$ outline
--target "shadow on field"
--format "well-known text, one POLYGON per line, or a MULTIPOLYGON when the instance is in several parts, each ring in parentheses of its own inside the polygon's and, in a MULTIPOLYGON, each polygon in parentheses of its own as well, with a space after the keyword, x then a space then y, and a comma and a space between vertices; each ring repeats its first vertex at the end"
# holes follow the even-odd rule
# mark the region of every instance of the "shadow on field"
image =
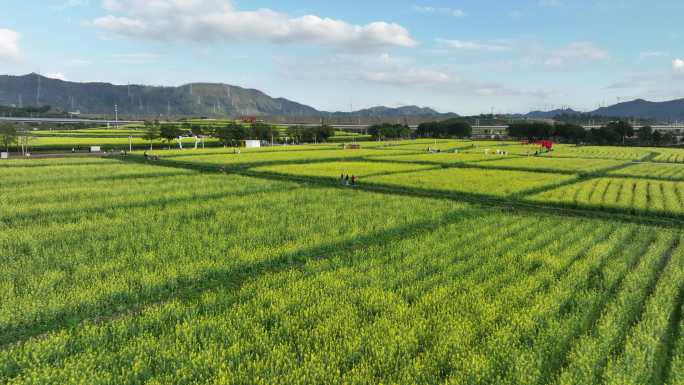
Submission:
POLYGON ((28 322, 21 322, 0 330, 0 348, 6 348, 9 344, 20 343, 28 339, 67 328, 76 327, 85 320, 106 321, 143 311, 148 306, 174 299, 192 300, 199 297, 207 290, 238 290, 246 281, 255 279, 264 274, 275 273, 300 267, 310 261, 344 255, 376 245, 380 245, 433 231, 442 226, 456 223, 481 216, 483 211, 475 209, 452 210, 437 220, 411 223, 362 235, 336 242, 332 242, 283 254, 268 260, 211 270, 195 276, 177 278, 171 282, 165 282, 142 291, 112 293, 91 305, 79 304, 65 308, 55 313, 40 315, 28 322), (127 310, 116 310, 122 308, 127 310))

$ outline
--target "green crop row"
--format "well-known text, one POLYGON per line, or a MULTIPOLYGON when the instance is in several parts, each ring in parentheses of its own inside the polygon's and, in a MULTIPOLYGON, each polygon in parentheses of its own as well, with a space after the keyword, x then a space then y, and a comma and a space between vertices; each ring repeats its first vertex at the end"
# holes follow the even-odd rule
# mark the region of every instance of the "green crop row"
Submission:
POLYGON ((220 148, 152 152, 160 161, 145 160, 139 152, 121 159, 41 159, 0 161, 0 384, 376 384, 681 384, 684 373, 684 324, 682 317, 684 282, 684 233, 676 225, 659 227, 640 223, 639 217, 614 220, 521 211, 463 203, 458 198, 479 197, 505 202, 555 204, 562 208, 639 210, 652 216, 684 214, 684 203, 677 165, 629 162, 630 157, 519 157, 517 143, 499 143, 486 148, 510 148, 510 156, 487 155, 477 142, 437 141, 441 149, 464 145, 464 151, 429 154, 420 148, 430 141, 376 143, 352 151, 333 145, 291 146, 237 150, 220 148), (347 174, 357 176, 361 188, 346 188, 338 179, 347 174))

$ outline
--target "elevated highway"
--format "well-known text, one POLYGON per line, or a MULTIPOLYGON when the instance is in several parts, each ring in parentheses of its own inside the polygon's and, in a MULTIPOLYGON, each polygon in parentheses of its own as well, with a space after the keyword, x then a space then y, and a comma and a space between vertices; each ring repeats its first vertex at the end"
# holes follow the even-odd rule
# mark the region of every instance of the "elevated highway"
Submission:
POLYGON ((44 118, 22 117, 0 117, 0 123, 4 122, 27 123, 53 123, 58 124, 81 123, 101 125, 107 124, 108 125, 120 125, 142 123, 142 121, 128 120, 103 120, 91 119, 69 118, 44 118))
MULTIPOLYGON (((144 122, 140 120, 106 120, 75 118, 45 118, 23 117, 0 117, 0 123, 5 122, 30 123, 53 123, 58 124, 81 123, 101 125, 113 125, 140 124, 144 122)), ((508 127, 504 125, 484 126, 473 126, 473 131, 477 133, 492 134, 501 134, 505 132, 508 127)), ((364 132, 374 124, 331 124, 335 129, 358 132, 364 132)), ((673 131, 677 133, 684 133, 684 123, 667 125, 652 125, 653 130, 668 131, 673 131)), ((320 126, 320 124, 296 124, 270 123, 269 124, 287 127, 301 126, 306 127, 311 127, 320 126)), ((583 125, 584 128, 588 130, 601 127, 601 125, 583 125)), ((411 129, 416 130, 419 125, 409 125, 411 129)), ((641 126, 635 126, 635 130, 641 128, 641 126)))

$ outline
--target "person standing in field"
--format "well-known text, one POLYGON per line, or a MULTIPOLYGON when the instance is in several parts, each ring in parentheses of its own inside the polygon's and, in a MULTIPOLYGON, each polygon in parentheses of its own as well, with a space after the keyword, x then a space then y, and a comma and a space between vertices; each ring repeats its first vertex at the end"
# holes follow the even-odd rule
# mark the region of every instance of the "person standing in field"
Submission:
POLYGON ((355 186, 356 182, 357 179, 355 175, 352 175, 351 180, 351 185, 354 186, 355 186))

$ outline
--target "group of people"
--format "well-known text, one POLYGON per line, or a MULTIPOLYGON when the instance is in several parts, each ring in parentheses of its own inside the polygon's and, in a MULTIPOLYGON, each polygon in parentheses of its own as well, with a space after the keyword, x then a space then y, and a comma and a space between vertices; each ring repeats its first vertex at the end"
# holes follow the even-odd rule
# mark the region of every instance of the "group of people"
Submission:
POLYGON ((348 186, 355 186, 357 181, 357 177, 355 175, 351 175, 351 177, 347 174, 341 174, 340 180, 341 184, 348 186))
MULTIPOLYGON (((504 156, 508 156, 509 154, 509 152, 507 151, 497 149, 495 152, 496 155, 504 156)), ((485 154, 488 155, 489 155, 491 150, 489 149, 485 149, 485 154)))

